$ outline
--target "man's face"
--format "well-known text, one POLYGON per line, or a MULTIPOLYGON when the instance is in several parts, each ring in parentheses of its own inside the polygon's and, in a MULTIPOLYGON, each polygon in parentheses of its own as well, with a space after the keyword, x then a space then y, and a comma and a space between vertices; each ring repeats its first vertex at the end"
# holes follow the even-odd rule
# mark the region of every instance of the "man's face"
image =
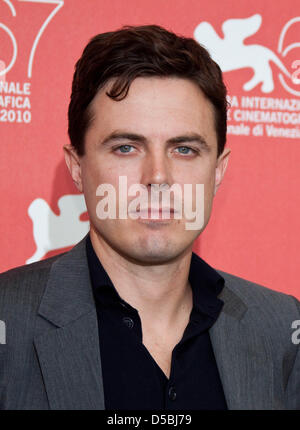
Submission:
MULTIPOLYGON (((80 191, 84 193, 91 224, 91 229, 99 238, 120 254, 135 261, 148 264, 169 261, 191 250, 194 240, 205 227, 210 216, 214 194, 223 177, 229 153, 227 149, 217 159, 217 142, 212 105, 194 83, 186 79, 172 78, 146 77, 134 79, 127 95, 122 101, 114 101, 104 94, 110 88, 111 82, 97 94, 92 103, 93 120, 85 136, 85 155, 80 157, 70 149, 65 149, 66 160, 72 175, 80 191), (99 219, 96 212, 97 205, 101 197, 96 196, 96 189, 100 184, 111 183, 116 191, 116 213, 118 213, 119 176, 126 176, 128 189, 132 184, 142 184, 150 191, 151 184, 167 185, 179 184, 184 191, 184 184, 192 184, 194 210, 196 198, 196 184, 204 184, 204 223, 199 230, 186 230, 184 212, 182 219, 175 219, 172 214, 169 220, 155 221, 144 219, 133 219, 128 215, 127 219, 99 219)), ((135 198, 128 196, 128 203, 135 198)))

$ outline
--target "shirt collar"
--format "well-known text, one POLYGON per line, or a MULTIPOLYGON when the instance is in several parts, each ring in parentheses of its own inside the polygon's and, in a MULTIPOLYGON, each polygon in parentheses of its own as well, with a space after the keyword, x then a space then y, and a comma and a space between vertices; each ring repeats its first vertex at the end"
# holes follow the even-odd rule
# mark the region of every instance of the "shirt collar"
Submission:
MULTIPOLYGON (((224 283, 224 278, 215 270, 196 254, 192 253, 189 275, 189 280, 193 293, 193 305, 195 310, 210 316, 215 319, 220 312, 223 305, 223 301, 217 297, 223 289, 224 283)), ((103 267, 94 250, 91 241, 90 236, 88 234, 86 244, 87 256, 92 286, 96 302, 108 306, 116 303, 120 303, 131 306, 121 298, 107 273, 103 267)))

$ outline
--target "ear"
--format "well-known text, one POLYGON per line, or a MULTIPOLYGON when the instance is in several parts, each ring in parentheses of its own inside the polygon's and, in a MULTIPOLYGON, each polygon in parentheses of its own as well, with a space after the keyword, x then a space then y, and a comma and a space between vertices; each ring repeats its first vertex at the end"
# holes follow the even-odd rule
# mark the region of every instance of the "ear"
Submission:
POLYGON ((68 168, 74 182, 77 188, 80 192, 83 192, 82 180, 81 175, 81 160, 77 153, 75 148, 71 145, 70 144, 68 145, 64 145, 63 149, 64 149, 65 162, 66 162, 68 168))
POLYGON ((231 151, 229 148, 224 148, 223 152, 219 156, 217 160, 216 170, 215 175, 215 184, 214 195, 215 195, 223 179, 227 166, 229 160, 229 156, 231 151))

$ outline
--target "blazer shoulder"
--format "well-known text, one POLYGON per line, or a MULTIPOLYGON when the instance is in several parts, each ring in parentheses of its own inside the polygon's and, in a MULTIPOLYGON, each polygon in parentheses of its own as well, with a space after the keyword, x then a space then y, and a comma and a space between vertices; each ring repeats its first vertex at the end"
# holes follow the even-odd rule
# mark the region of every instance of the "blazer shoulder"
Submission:
POLYGON ((0 295, 1 301, 5 296, 17 293, 20 289, 27 293, 32 289, 34 294, 37 294, 37 290, 44 289, 45 281, 48 279, 49 273, 54 262, 63 255, 66 253, 63 253, 46 259, 41 261, 36 262, 26 265, 18 266, 0 274, 0 295))
POLYGON ((218 270, 216 271, 224 278, 226 287, 232 291, 249 307, 266 307, 282 314, 282 312, 291 312, 300 318, 300 301, 294 296, 274 290, 270 288, 231 274, 218 270))

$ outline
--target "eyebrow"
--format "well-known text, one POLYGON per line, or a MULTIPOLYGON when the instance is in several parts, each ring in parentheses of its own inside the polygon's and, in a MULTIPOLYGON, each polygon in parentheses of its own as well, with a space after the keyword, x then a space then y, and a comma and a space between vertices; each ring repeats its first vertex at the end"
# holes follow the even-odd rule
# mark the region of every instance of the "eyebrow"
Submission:
MULTIPOLYGON (((176 136, 168 139, 167 142, 169 144, 177 144, 182 143, 195 142, 199 144, 201 148, 207 151, 211 151, 211 148, 206 141, 203 136, 197 133, 188 133, 188 134, 176 136)), ((130 140, 128 141, 140 142, 146 144, 148 141, 145 136, 133 133, 125 132, 113 132, 107 136, 104 140, 99 143, 102 145, 106 145, 113 141, 130 140)))

